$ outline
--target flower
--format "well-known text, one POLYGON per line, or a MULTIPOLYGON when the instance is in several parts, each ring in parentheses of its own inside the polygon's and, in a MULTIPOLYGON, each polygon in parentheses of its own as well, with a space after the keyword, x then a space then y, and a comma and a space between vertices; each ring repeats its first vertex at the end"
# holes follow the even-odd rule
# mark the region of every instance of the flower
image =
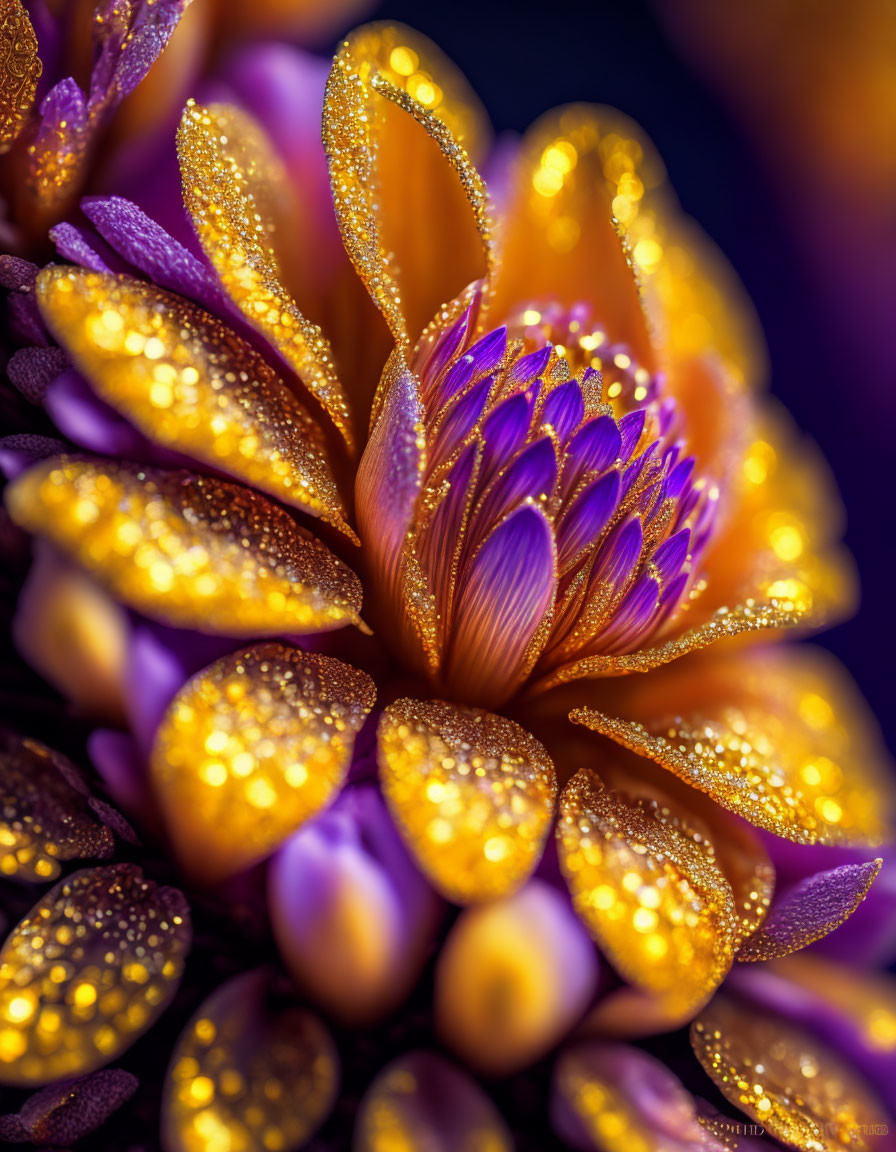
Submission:
MULTIPOLYGON (((863 901, 890 900, 873 887, 890 834, 891 788, 871 722, 840 669, 814 650, 770 641, 786 630, 813 629, 850 607, 852 586, 823 469, 757 387, 762 341, 719 259, 679 216, 648 144, 615 113, 580 106, 547 115, 523 142, 495 213, 474 160, 488 139, 477 103, 437 49, 403 27, 370 25, 339 48, 323 99, 323 140, 344 256, 303 266, 292 223, 316 161, 287 168, 260 122, 238 105, 188 103, 177 134, 184 198, 201 256, 122 196, 85 198, 79 255, 69 265, 15 266, 36 337, 10 368, 69 444, 18 436, 2 442, 9 516, 37 542, 15 629, 20 647, 81 712, 98 718, 88 749, 103 789, 163 854, 152 877, 179 878, 192 900, 127 863, 84 868, 46 893, 0 950, 0 1080, 28 1088, 75 1077, 74 1097, 94 1098, 98 1070, 119 1058, 173 998, 184 1019, 161 1091, 165 1149, 298 1148, 318 1133, 334 1147, 449 1147, 509 1148, 514 1137, 598 1149, 720 1147, 733 1122, 698 1100, 647 1048, 674 1055, 688 1023, 695 1053, 722 1096, 771 1136, 807 1149, 843 1148, 888 1124, 875 1088, 893 1042, 890 1008, 871 1020, 858 976, 838 967, 839 997, 789 957, 835 932, 863 901), (208 971, 183 974, 191 915, 208 971), (782 841, 809 854, 776 888, 782 841), (469 1072, 502 1084, 506 1118, 469 1072), (549 1127, 545 1058, 556 1048, 549 1127), (848 1033, 848 1061, 824 1044, 848 1033), (464 1068, 431 1050, 444 1043, 464 1068)), ((1 870, 29 881, 58 879, 63 861, 110 855, 130 830, 65 761, 30 740, 9 740, 1 870)), ((57 1096, 9 1120, 30 1134, 57 1096)), ((325 217, 296 225, 326 245, 325 217)), ((887 954, 883 924, 868 951, 887 954)))

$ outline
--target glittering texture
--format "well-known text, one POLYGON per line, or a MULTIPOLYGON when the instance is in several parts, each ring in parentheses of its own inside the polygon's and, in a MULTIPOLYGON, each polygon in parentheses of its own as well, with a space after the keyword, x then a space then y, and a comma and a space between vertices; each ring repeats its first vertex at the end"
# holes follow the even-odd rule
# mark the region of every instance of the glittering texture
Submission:
POLYGON ((131 1098, 138 1086, 137 1077, 122 1069, 105 1069, 77 1079, 62 1080, 32 1095, 24 1104, 17 1115, 0 1117, 0 1138, 36 1144, 66 1145, 82 1139, 96 1130, 117 1110, 131 1098))
POLYGON ((863 1152, 876 1146, 875 1134, 887 1133, 887 1117, 869 1091, 833 1051, 777 1014, 773 1015, 729 997, 717 996, 692 1025, 691 1038, 696 1055, 721 1092, 734 1104, 762 1125, 771 1136, 805 1152, 863 1152))
POLYGON ((555 1129, 568 1145, 593 1152, 724 1152, 725 1146, 711 1136, 698 1119, 694 1099, 672 1072, 650 1054, 631 1047, 590 1041, 572 1047, 561 1053, 555 1064, 551 1110, 555 1129))
POLYGON ((37 291, 43 317, 101 398, 125 415, 142 433, 159 444, 192 457, 287 503, 331 522, 349 534, 336 485, 327 462, 323 435, 309 414, 261 356, 220 321, 183 299, 140 281, 67 268, 50 267, 39 276, 37 291))
POLYGON ((299 826, 327 805, 345 779, 356 735, 375 700, 374 684, 365 674, 333 658, 270 642, 223 657, 198 673, 176 694, 161 723, 151 753, 151 777, 178 855, 190 875, 208 882, 238 871, 266 855, 299 826))
POLYGON ((353 1142, 354 1152, 408 1152, 425 1149, 429 1152, 513 1152, 513 1140, 495 1106, 476 1083, 449 1061, 433 1052, 415 1051, 400 1057, 387 1066, 374 1081, 361 1101, 353 1142))
POLYGON ((190 942, 189 911, 181 893, 146 881, 135 864, 120 864, 84 870, 64 879, 42 898, 23 921, 15 927, 0 951, 0 1083, 37 1086, 62 1077, 85 1074, 117 1058, 163 1011, 177 988, 190 942))
POLYGON ((710 839, 665 806, 609 791, 592 771, 582 770, 571 780, 561 795, 557 835, 560 860, 577 910, 607 957, 627 980, 657 995, 668 1012, 691 1011, 704 1002, 730 967, 737 924, 734 897, 710 839))
POLYGON ((339 1069, 337 1054, 330 1036, 316 1018, 292 1002, 277 1003, 266 991, 267 974, 260 969, 236 977, 213 993, 201 1006, 176 1044, 165 1082, 162 1125, 167 1152, 211 1152, 218 1149, 275 1152, 292 1152, 305 1144, 328 1115, 338 1091, 339 1069))
POLYGON ((356 32, 337 52, 328 80, 324 107, 323 136, 329 164, 333 199, 344 244, 360 276, 399 344, 410 345, 439 305, 494 266, 494 248, 487 190, 459 137, 471 121, 450 90, 463 82, 449 71, 445 80, 428 62, 429 42, 404 28, 376 25, 356 32), (458 228, 434 228, 423 246, 404 218, 424 199, 431 214, 458 222, 458 228), (436 144, 444 160, 432 176, 433 151, 422 149, 419 135, 407 131, 414 120, 436 144), (458 191, 468 203, 474 227, 468 235, 458 211, 458 191), (412 155, 415 161, 414 208, 403 197, 412 155), (432 299, 433 282, 439 284, 440 295, 432 299), (426 256, 426 275, 417 265, 426 256), (460 187, 444 183, 454 175, 460 187), (415 300, 415 288, 427 298, 415 300))
POLYGON ((71 77, 62 80, 49 91, 40 107, 40 123, 28 148, 28 165, 27 180, 28 190, 42 208, 49 212, 63 211, 83 176, 86 163, 90 127, 88 107, 83 92, 71 77))
POLYGON ((883 863, 881 858, 864 864, 846 865, 808 877, 777 899, 763 925, 739 950, 738 959, 742 961, 759 961, 784 956, 803 948, 824 937, 844 923, 866 896, 883 863))
POLYGON ((357 577, 319 542, 297 526, 286 512, 249 490, 209 477, 147 469, 134 465, 61 457, 37 465, 6 490, 7 507, 18 525, 45 535, 80 562, 121 599, 149 615, 175 625, 234 636, 325 630, 359 622, 361 587, 357 577))
POLYGON ((852 844, 879 843, 886 839, 892 814, 892 786, 878 768, 882 757, 867 734, 872 732, 838 671, 818 655, 772 652, 748 659, 733 657, 713 662, 709 676, 699 665, 667 675, 664 681, 636 688, 628 706, 638 719, 620 719, 586 707, 572 712, 572 719, 655 761, 751 823, 799 843, 852 844))
POLYGON ((482 710, 442 702, 402 699, 385 709, 378 731, 380 777, 386 800, 419 865, 440 891, 459 904, 496 897, 517 888, 536 865, 551 819, 556 788, 553 765, 543 747, 518 724, 482 710))
POLYGON ((0 154, 8 149, 16 138, 34 101, 37 85, 42 69, 36 35, 21 0, 0 0, 0 154))
POLYGON ((110 856, 114 847, 113 835, 90 808, 85 787, 71 764, 36 741, 0 733, 0 875, 27 881, 44 881, 56 879, 60 873, 60 863, 69 860, 110 856))
POLYGON ((205 108, 190 102, 185 110, 177 135, 185 203, 204 250, 228 292, 248 320, 273 345, 328 414, 351 448, 353 441, 349 408, 332 360, 332 352, 320 329, 303 316, 283 284, 274 245, 276 188, 285 186, 286 174, 260 126, 238 108, 222 105, 205 108))

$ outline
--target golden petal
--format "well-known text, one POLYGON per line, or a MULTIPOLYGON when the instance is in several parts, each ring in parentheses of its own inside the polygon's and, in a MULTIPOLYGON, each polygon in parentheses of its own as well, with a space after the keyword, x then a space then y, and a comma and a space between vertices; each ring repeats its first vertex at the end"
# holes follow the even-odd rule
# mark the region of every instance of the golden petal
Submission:
POLYGON ((541 744, 516 723, 480 709, 442 702, 402 699, 389 706, 383 713, 378 732, 380 776, 384 794, 402 833, 422 870, 447 898, 462 904, 508 894, 521 885, 537 863, 550 826, 556 787, 553 765, 541 744))
POLYGON ((875 738, 873 721, 840 667, 822 652, 806 648, 756 652, 688 663, 632 686, 623 703, 626 719, 582 707, 573 711, 570 718, 651 759, 755 825, 799 843, 852 844, 881 843, 889 837, 894 798, 885 755, 875 738))
POLYGON ((625 979, 658 997, 666 1013, 690 1013, 707 999, 731 966, 737 919, 734 896, 711 841, 699 830, 661 804, 608 790, 593 772, 582 769, 561 793, 557 838, 561 864, 578 913, 604 952, 625 979))
POLYGON ((189 910, 181 893, 172 888, 161 888, 144 878, 139 868, 131 863, 83 870, 64 879, 46 894, 12 932, 0 951, 0 1082, 20 1086, 40 1085, 59 1078, 83 1075, 118 1058, 161 1014, 177 988, 190 942, 189 910))
POLYGON ((200 106, 191 101, 184 111, 177 137, 185 204, 205 252, 223 284, 250 324, 272 344, 333 421, 350 449, 354 444, 348 403, 334 367, 332 352, 320 328, 305 318, 285 288, 274 248, 276 194, 286 181, 285 173, 261 126, 242 110, 226 105, 200 106))
POLYGON ((8 150, 17 137, 34 102, 37 86, 42 70, 42 64, 38 56, 38 41, 28 15, 20 0, 4 0, 0 13, 0 154, 8 150))
POLYGON ((691 1026, 692 1047, 705 1070, 726 1098, 764 1127, 770 1136, 806 1152, 839 1152, 846 1149, 864 1152, 874 1147, 874 1136, 866 1140, 863 1133, 886 1132, 888 1119, 878 1101, 847 1064, 807 1032, 781 1018, 727 996, 717 996, 691 1026))
MULTIPOLYGON (((626 133, 617 130, 622 117, 609 109, 585 105, 573 105, 547 113, 531 127, 523 140, 517 161, 512 192, 501 233, 501 257, 494 304, 497 317, 503 317, 532 301, 549 300, 570 306, 584 302, 593 307, 594 319, 604 327, 614 343, 625 343, 640 366, 654 370, 655 357, 628 247, 624 237, 625 215, 619 210, 620 188, 637 189, 647 177, 637 171, 643 154, 642 146, 634 137, 638 129, 625 120, 626 133)), ((650 177, 661 178, 662 170, 651 155, 650 177)))
POLYGON ((0 734, 0 876, 38 882, 56 879, 60 873, 60 861, 110 856, 115 846, 111 832, 90 809, 85 788, 80 783, 75 769, 65 758, 34 740, 0 734))
POLYGON ((428 41, 400 25, 375 24, 356 31, 338 50, 330 73, 324 106, 323 131, 336 211, 346 250, 398 343, 409 346, 440 307, 470 283, 493 269, 494 257, 487 190, 464 145, 467 140, 477 143, 479 110, 463 79, 428 41))
POLYGON ((218 880, 269 854, 284 839, 328 804, 343 783, 350 763, 355 738, 375 700, 375 686, 367 675, 338 660, 272 642, 228 655, 207 666, 184 685, 169 706, 158 729, 150 757, 150 768, 159 801, 178 855, 190 875, 205 883, 218 880))
POLYGON ((133 464, 61 456, 37 464, 7 489, 7 506, 13 520, 24 529, 45 536, 79 562, 128 605, 173 625, 229 635, 270 635, 328 630, 360 621, 361 585, 355 574, 318 541, 298 527, 286 512, 252 491, 211 477, 149 469, 133 464))
POLYGON ((338 1057, 331 1037, 317 1018, 293 1003, 276 1003, 266 989, 266 972, 257 969, 228 981, 204 1001, 178 1040, 165 1079, 162 1108, 162 1128, 167 1152, 209 1152, 213 1149, 275 1150, 289 1152, 304 1146, 330 1113, 338 1091, 339 1073, 338 1057))
POLYGON ((341 499, 327 460, 323 434, 307 410, 263 358, 224 323, 183 298, 141 281, 68 267, 48 267, 38 278, 37 295, 44 319, 100 397, 122 413, 150 439, 193 458, 297 508, 328 521, 357 541, 345 520, 341 499))

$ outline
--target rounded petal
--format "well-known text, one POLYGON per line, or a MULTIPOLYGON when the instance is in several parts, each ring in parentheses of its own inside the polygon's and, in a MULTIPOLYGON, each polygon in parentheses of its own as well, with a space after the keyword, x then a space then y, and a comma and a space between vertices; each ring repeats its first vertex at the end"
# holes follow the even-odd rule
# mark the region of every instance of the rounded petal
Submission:
POLYGON ((553 766, 543 747, 518 724, 480 709, 440 702, 402 699, 389 706, 383 713, 378 732, 380 773, 384 794, 399 827, 421 868, 447 898, 462 903, 503 896, 518 887, 536 866, 551 823, 556 786, 553 766))
POLYGON ((166 1152, 209 1152, 211 1148, 277 1149, 281 1152, 295 1152, 311 1138, 329 1114, 338 1093, 339 1065, 335 1046, 321 1022, 302 1008, 268 993, 266 972, 256 969, 230 980, 206 999, 178 1039, 166 1074, 162 1107, 162 1133, 166 1152))
POLYGON ((322 631, 359 621, 361 586, 356 576, 317 541, 298 527, 285 511, 251 491, 210 477, 145 469, 138 465, 57 457, 33 467, 6 490, 7 507, 18 526, 47 537, 82 564, 128 605, 175 625, 234 636, 322 631))
POLYGON ((270 642, 223 657, 199 672, 177 694, 159 725, 150 756, 150 769, 156 794, 179 860, 191 876, 206 883, 220 880, 265 857, 290 834, 329 804, 347 775, 356 736, 375 700, 375 687, 369 677, 341 661, 270 642))
MULTIPOLYGON (((107 1118, 131 1098, 138 1087, 137 1077, 122 1069, 105 1069, 74 1080, 70 1079, 59 1081, 36 1093, 25 1102, 16 1118, 33 1143, 40 1144, 65 1145, 84 1138, 102 1125, 107 1118)), ((4 1135, 2 1125, 10 1119, 5 1117, 0 1120, 0 1135, 4 1135)))
POLYGON ((514 1145, 508 1129, 492 1102, 466 1074, 441 1056, 424 1050, 401 1056, 386 1067, 372 1083, 361 1102, 353 1142, 353 1152, 388 1152, 396 1147, 424 1149, 428 1152, 472 1152, 481 1148, 493 1152, 512 1152, 514 1145))
POLYGON ((492 1075, 505 1075, 533 1063, 563 1038, 581 1016, 597 988, 598 960, 595 948, 562 892, 535 878, 513 895, 464 910, 452 927, 437 959, 434 1001, 437 1028, 441 1037, 471 1066, 492 1075))
POLYGON ((54 886, 13 930, 0 951, 0 1082, 15 1085, 40 1085, 63 1077, 86 1074, 116 1059, 153 1023, 170 1001, 178 985, 191 939, 188 908, 182 894, 174 888, 161 888, 146 879, 134 864, 119 864, 79 871, 54 886))

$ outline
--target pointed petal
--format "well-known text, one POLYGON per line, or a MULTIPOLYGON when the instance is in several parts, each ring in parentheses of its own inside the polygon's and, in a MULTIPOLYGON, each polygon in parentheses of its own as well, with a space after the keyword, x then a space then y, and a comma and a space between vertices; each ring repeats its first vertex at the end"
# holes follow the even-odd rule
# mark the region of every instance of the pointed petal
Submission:
POLYGON ((770 1014, 731 996, 717 996, 692 1025, 691 1042, 698 1059, 723 1095, 762 1126, 770 1136, 804 1152, 819 1149, 830 1152, 849 1147, 870 1149, 861 1133, 886 1132, 888 1118, 872 1093, 844 1061, 806 1031, 789 1024, 778 1014, 770 1014))
POLYGON ((440 702, 403 699, 388 707, 381 718, 378 736, 380 776, 387 803, 420 867, 447 898, 460 903, 489 899, 509 893, 519 887, 537 863, 551 822, 556 786, 553 765, 543 747, 518 724, 480 709, 440 702))
POLYGON ((554 602, 556 578, 556 557, 552 529, 541 509, 531 504, 524 504, 498 525, 485 540, 467 568, 460 585, 446 682, 462 685, 464 694, 489 702, 505 700, 527 675, 537 654, 530 649, 540 635, 539 630, 554 602))
POLYGON ((365 674, 333 658, 270 642, 221 658, 194 676, 178 693, 163 717, 149 758, 155 791, 178 856, 191 877, 205 883, 215 882, 261 859, 331 801, 346 777, 356 736, 376 698, 374 684, 365 674))
POLYGON ((478 1149, 482 1152, 513 1152, 515 1142, 495 1106, 475 1081, 442 1056, 426 1051, 416 1051, 404 1055, 393 1061, 376 1077, 361 1101, 353 1141, 353 1152, 388 1152, 397 1148, 443 1152, 478 1149))
POLYGON ((170 1001, 178 985, 190 943, 189 910, 181 893, 174 888, 162 888, 147 880, 133 863, 87 869, 68 876, 48 892, 9 936, 0 950, 0 1023, 4 1042, 0 1048, 0 1083, 19 1086, 40 1085, 56 1079, 88 1073, 116 1059, 154 1022, 170 1001))
POLYGON ((879 843, 887 840, 895 802, 885 756, 876 743, 872 720, 839 666, 818 650, 771 650, 744 657, 730 656, 680 667, 626 692, 619 707, 631 718, 622 719, 587 708, 575 709, 570 718, 651 759, 753 824, 798 843, 850 844, 879 843))
POLYGON ((33 467, 6 490, 7 507, 14 521, 26 530, 45 536, 83 565, 120 599, 150 616, 183 627, 229 635, 272 635, 327 630, 360 621, 361 585, 356 576, 320 543, 297 527, 287 513, 251 491, 208 477, 146 469, 135 465, 57 457, 33 467))
POLYGON ((38 55, 38 41, 29 17, 20 0, 11 0, 4 10, 2 27, 0 31, 0 128, 0 154, 6 152, 15 140, 22 128, 34 102, 42 65, 38 55))
POLYGON ((304 317, 283 284, 274 247, 275 196, 287 181, 279 161, 262 128, 243 111, 221 104, 205 109, 191 102, 184 112, 177 135, 185 202, 203 249, 225 287, 250 324, 268 340, 327 413, 351 449, 354 441, 347 400, 334 368, 331 350, 320 329, 304 317))
POLYGON ((266 1149, 296 1152, 311 1138, 329 1114, 338 1095, 339 1061, 333 1040, 318 1019, 292 1001, 283 1002, 267 991, 267 974, 259 968, 229 980, 204 1001, 176 1043, 165 1079, 162 1106, 162 1132, 167 1152, 193 1152, 218 1146, 266 1149))
POLYGON ((326 456, 323 435, 309 413, 259 354, 221 322, 184 299, 140 281, 51 266, 39 276, 37 291, 42 313, 55 336, 63 343, 97 394, 129 419, 147 437, 328 522, 353 535, 344 520, 344 511, 326 456))
POLYGON ((760 961, 784 956, 804 948, 828 935, 846 921, 866 896, 883 863, 881 858, 864 864, 846 865, 810 876, 776 899, 763 925, 740 949, 737 958, 742 961, 760 961))
POLYGON ((736 917, 733 892, 716 858, 712 843, 664 808, 609 791, 593 772, 582 770, 568 783, 561 796, 557 837, 561 862, 577 911, 605 954, 627 980, 657 995, 670 1012, 693 1010, 704 1002, 721 981, 731 965, 736 917))
POLYGON ((399 25, 376 24, 357 30, 338 50, 328 81, 322 130, 329 162, 334 201, 345 246, 359 274, 399 344, 412 344, 440 306, 490 270, 493 257, 487 191, 463 144, 476 144, 478 111, 462 78, 426 39, 399 25))

